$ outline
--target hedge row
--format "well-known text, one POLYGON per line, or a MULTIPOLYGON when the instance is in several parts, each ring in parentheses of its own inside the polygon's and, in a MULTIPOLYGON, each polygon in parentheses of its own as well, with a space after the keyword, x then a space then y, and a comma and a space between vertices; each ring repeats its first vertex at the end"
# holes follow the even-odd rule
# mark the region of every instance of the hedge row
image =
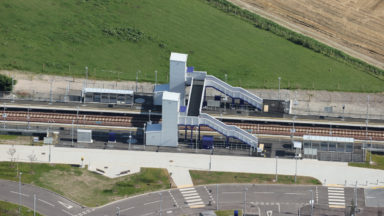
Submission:
POLYGON ((300 34, 286 28, 277 24, 258 15, 243 9, 231 3, 226 0, 203 0, 212 6, 222 11, 232 15, 237 16, 250 22, 256 27, 273 33, 294 43, 302 46, 335 59, 355 66, 362 69, 367 72, 372 74, 379 78, 383 79, 384 74, 384 70, 380 69, 365 62, 359 59, 350 56, 341 51, 334 48, 330 47, 311 38, 300 34))

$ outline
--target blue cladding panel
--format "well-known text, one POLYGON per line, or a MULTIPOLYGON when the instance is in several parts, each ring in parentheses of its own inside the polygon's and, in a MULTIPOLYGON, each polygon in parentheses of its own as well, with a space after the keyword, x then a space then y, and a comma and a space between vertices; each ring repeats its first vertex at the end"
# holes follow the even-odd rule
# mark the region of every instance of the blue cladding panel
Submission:
POLYGON ((187 72, 190 73, 194 72, 194 68, 192 65, 191 67, 187 67, 187 72))

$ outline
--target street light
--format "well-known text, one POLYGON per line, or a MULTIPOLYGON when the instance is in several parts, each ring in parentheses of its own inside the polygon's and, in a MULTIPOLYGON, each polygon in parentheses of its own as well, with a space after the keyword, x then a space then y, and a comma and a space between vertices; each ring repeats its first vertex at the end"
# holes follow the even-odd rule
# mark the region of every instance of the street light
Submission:
POLYGON ((276 166, 276 170, 275 174, 276 172, 275 177, 275 182, 279 181, 278 180, 278 172, 277 174, 278 163, 277 158, 278 160, 278 156, 275 156, 276 161, 275 159, 276 163, 275 161, 276 166))
POLYGON ((6 113, 6 105, 4 102, 3 107, 4 108, 3 115, 3 124, 4 122, 3 126, 4 130, 6 127, 6 122, 5 124, 7 114, 6 113))
POLYGON ((297 159, 298 159, 295 155, 295 174, 294 181, 296 184, 297 174, 297 159))
POLYGON ((131 148, 131 144, 132 134, 131 136, 132 132, 133 131, 130 131, 129 140, 129 151, 131 148))
POLYGON ((160 205, 159 216, 162 216, 162 193, 161 192, 159 193, 160 199, 160 205))
POLYGON ((19 172, 19 210, 18 208, 19 212, 19 215, 21 215, 21 178, 22 172, 19 172))
POLYGON ((74 121, 75 121, 73 118, 72 123, 71 135, 72 139, 72 146, 74 146, 74 121))
POLYGON ((86 65, 85 70, 85 74, 86 78, 85 83, 85 88, 87 88, 88 72, 88 68, 86 65))
POLYGON ((151 111, 150 109, 148 113, 149 115, 149 121, 151 124, 151 111))
POLYGON ((311 208, 311 216, 313 215, 314 202, 314 198, 313 191, 311 188, 310 192, 311 190, 311 202, 310 200, 311 208))
POLYGON ((246 211, 246 195, 248 188, 245 188, 244 191, 244 210, 243 215, 245 215, 246 211))
POLYGON ((28 107, 28 112, 27 117, 28 123, 27 128, 29 131, 30 127, 30 104, 28 107))
POLYGON ((157 70, 155 70, 155 87, 157 84, 157 70))
POLYGON ((139 73, 141 73, 141 72, 139 69, 136 73, 136 93, 138 90, 138 85, 139 73))
POLYGON ((118 207, 116 207, 116 216, 119 216, 120 214, 120 208, 118 207))
POLYGON ((278 100, 280 100, 280 85, 281 77, 278 77, 278 100))

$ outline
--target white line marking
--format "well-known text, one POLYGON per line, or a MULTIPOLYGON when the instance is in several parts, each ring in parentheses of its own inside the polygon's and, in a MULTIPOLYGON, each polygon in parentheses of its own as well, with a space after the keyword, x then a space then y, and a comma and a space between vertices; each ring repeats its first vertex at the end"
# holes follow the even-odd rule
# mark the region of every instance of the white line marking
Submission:
POLYGON ((184 188, 178 189, 181 191, 185 191, 192 190, 196 189, 192 187, 190 188, 184 188))
POLYGON ((48 202, 44 200, 40 199, 37 199, 40 201, 44 203, 53 207, 55 206, 55 205, 48 202))
POLYGON ((197 196, 199 194, 195 192, 196 193, 193 193, 183 194, 184 198, 185 197, 197 196))
POLYGON ((344 191, 328 191, 329 194, 333 193, 334 194, 344 194, 344 191))
POLYGON ((224 194, 242 194, 244 192, 221 192, 224 194))
POLYGON ((120 210, 120 212, 124 212, 134 208, 136 207, 133 206, 122 210, 120 210))
POLYGON ((17 194, 22 196, 29 197, 29 195, 27 194, 20 193, 13 191, 9 191, 12 193, 17 194))
POLYGON ((304 193, 285 193, 283 194, 290 195, 304 195, 304 193))
POLYGON ((191 199, 199 198, 201 197, 197 195, 197 196, 184 197, 186 200, 191 199))
POLYGON ((200 202, 203 200, 200 198, 196 198, 198 199, 187 200, 186 202, 189 204, 196 202, 200 202))
MULTIPOLYGON (((253 193, 260 194, 273 194, 275 192, 255 192, 253 193)), ((242 193, 241 191, 240 193, 242 193)))
POLYGON ((150 202, 143 204, 146 205, 157 203, 161 201, 159 200, 157 201, 150 202))
POLYGON ((335 198, 342 199, 340 198, 344 199, 344 196, 333 196, 329 195, 328 198, 335 198))
POLYGON ((345 206, 345 203, 337 202, 329 202, 329 205, 340 205, 345 206))
POLYGON ((370 199, 375 199, 377 197, 372 197, 368 196, 365 198, 370 199))
POLYGON ((72 216, 73 216, 71 213, 63 209, 61 209, 62 211, 72 216))
POLYGON ((335 201, 336 202, 345 202, 345 200, 343 199, 338 199, 332 198, 334 199, 328 199, 329 202, 335 201))
POLYGON ((197 193, 195 190, 191 191, 193 190, 189 191, 181 192, 183 195, 193 193, 197 193))
POLYGON ((68 209, 72 209, 70 208, 74 207, 66 203, 59 201, 57 201, 58 203, 62 205, 68 209))

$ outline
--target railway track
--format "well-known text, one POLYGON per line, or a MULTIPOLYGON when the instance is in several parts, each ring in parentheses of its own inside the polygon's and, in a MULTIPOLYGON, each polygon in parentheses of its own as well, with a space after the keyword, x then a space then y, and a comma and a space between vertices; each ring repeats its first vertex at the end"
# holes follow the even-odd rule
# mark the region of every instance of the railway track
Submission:
MULTIPOLYGON (((8 121, 22 121, 37 122, 58 123, 86 125, 118 126, 127 127, 142 127, 148 120, 148 116, 141 116, 137 115, 133 116, 115 116, 74 114, 56 113, 34 112, 7 111, 5 116, 3 111, 3 120, 8 121)), ((380 141, 384 140, 384 131, 377 130, 351 129, 329 128, 310 126, 295 126, 294 133, 292 130, 292 126, 284 126, 276 124, 256 124, 246 123, 224 122, 227 124, 237 126, 253 134, 285 135, 290 136, 290 135, 297 136, 309 135, 326 136, 349 137, 363 140, 370 139, 380 141)), ((159 117, 154 117, 150 119, 155 123, 160 122, 159 117)), ((201 130, 206 131, 213 131, 208 127, 202 125, 201 130)), ((184 129, 184 126, 180 126, 179 129, 184 129)))

